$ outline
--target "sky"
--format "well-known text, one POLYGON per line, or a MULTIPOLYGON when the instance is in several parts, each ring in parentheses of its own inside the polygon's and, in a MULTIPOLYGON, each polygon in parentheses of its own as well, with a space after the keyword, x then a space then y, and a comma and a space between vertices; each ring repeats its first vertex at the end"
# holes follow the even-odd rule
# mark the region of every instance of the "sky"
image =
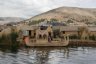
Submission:
POLYGON ((42 13, 50 10, 56 8, 64 6, 72 7, 76 7, 89 8, 96 8, 96 0, 0 0, 0 17, 21 17, 26 18, 33 17, 34 16, 42 13))

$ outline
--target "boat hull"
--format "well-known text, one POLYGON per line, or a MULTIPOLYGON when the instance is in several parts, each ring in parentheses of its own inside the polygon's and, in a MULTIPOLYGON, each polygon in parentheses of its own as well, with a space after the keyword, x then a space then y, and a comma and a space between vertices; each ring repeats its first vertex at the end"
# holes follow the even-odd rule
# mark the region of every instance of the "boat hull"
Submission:
POLYGON ((68 46, 69 42, 70 41, 61 41, 63 42, 59 41, 52 41, 50 42, 46 41, 42 40, 44 41, 31 42, 28 43, 27 41, 26 45, 29 46, 33 46, 31 47, 36 46, 54 46, 52 47, 57 46, 68 46))

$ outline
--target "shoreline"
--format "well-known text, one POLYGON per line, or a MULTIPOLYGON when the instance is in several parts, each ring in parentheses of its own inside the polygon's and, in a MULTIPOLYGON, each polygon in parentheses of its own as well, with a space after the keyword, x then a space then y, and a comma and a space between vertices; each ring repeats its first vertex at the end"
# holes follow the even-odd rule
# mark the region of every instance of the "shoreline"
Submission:
MULTIPOLYGON (((63 44, 64 43, 59 43, 60 45, 52 46, 50 46, 52 44, 50 43, 49 42, 50 45, 48 46, 40 46, 42 45, 39 46, 39 44, 39 43, 36 43, 37 44, 36 46, 34 42, 34 45, 33 46, 29 46, 25 45, 27 44, 21 43, 17 46, 15 46, 13 45, 0 43, 0 47, 3 46, 1 47, 5 46, 10 47, 10 46, 19 47, 27 46, 27 47, 70 47, 71 46, 72 47, 76 47, 74 46, 79 47, 79 46, 92 47, 96 47, 96 41, 90 40, 70 40, 68 45, 66 46, 61 45, 63 44)), ((53 42, 52 45, 53 44, 54 44, 53 42)))

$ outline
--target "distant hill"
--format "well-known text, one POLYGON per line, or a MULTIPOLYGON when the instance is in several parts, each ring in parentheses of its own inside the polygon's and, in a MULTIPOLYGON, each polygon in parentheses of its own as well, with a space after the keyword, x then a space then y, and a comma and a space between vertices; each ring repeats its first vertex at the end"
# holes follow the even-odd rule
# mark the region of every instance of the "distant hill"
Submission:
POLYGON ((69 24, 78 25, 84 25, 82 24, 87 25, 96 25, 96 8, 84 8, 70 7, 60 7, 49 11, 35 16, 25 21, 30 21, 42 19, 46 19, 49 20, 53 18, 58 20, 59 21, 65 22, 69 24))
POLYGON ((17 22, 25 20, 23 19, 25 18, 13 17, 0 17, 0 24, 4 24, 12 22, 17 22))

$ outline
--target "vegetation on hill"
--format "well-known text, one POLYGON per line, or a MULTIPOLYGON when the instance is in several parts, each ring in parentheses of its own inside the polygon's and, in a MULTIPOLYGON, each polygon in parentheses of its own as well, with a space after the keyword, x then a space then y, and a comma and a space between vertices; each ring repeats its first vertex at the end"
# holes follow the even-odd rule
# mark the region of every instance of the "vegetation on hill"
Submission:
POLYGON ((29 25, 33 25, 38 24, 45 21, 45 19, 41 19, 37 20, 29 21, 29 25))
POLYGON ((42 19, 29 21, 29 25, 35 25, 45 21, 50 22, 55 22, 53 21, 57 22, 58 20, 54 18, 53 18, 49 20, 45 19, 42 19))

